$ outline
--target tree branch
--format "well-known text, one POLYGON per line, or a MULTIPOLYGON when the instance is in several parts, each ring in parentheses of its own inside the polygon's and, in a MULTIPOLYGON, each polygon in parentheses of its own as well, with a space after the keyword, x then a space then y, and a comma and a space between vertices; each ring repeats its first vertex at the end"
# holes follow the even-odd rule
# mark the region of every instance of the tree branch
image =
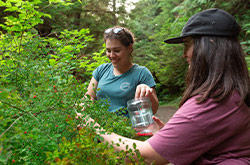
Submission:
POLYGON ((23 116, 18 117, 6 130, 0 135, 0 139, 13 125, 23 116))
POLYGON ((24 113, 29 113, 20 108, 16 106, 12 105, 11 104, 4 101, 1 101, 2 103, 7 105, 11 107, 19 110, 24 113))

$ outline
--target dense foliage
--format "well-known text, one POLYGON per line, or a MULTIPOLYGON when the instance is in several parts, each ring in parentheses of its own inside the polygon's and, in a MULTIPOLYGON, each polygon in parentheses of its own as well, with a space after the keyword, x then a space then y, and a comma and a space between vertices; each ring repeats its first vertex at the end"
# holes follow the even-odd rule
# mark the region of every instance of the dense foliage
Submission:
POLYGON ((89 115, 97 121, 108 131, 116 132, 127 137, 137 138, 127 118, 115 115, 111 113, 107 113, 107 104, 97 101, 93 105, 89 98, 81 99, 86 91, 88 83, 84 81, 98 65, 106 60, 103 55, 103 49, 99 52, 93 52, 93 58, 91 60, 84 56, 79 56, 80 52, 88 46, 88 44, 94 40, 87 29, 75 30, 65 30, 61 32, 59 36, 55 38, 43 37, 38 36, 34 28, 38 23, 42 23, 40 18, 43 16, 50 17, 50 15, 36 11, 39 1, 30 2, 26 1, 8 1, 0 3, 6 7, 6 11, 10 11, 16 14, 6 17, 6 22, 0 26, 8 33, 1 34, 0 46, 1 44, 0 69, 1 74, 0 89, 0 164, 8 164, 12 163, 25 164, 105 164, 124 164, 126 156, 133 162, 134 161, 133 154, 137 154, 140 157, 138 152, 134 153, 129 147, 127 151, 115 152, 113 147, 105 143, 99 143, 100 136, 96 134, 94 130, 88 127, 78 127, 85 122, 84 118, 89 115), (82 107, 79 103, 84 103, 86 109, 83 113, 83 117, 76 119, 76 112, 81 112, 82 107))
MULTIPOLYGON (((240 40, 245 53, 248 55, 250 54, 250 34, 249 36, 250 28, 249 20, 250 18, 249 1, 245 0, 216 0, 212 1, 208 0, 174 0, 176 1, 168 0, 141 0, 136 4, 136 8, 130 13, 130 18, 127 22, 128 26, 136 33, 137 41, 135 52, 135 61, 147 66, 151 72, 153 72, 155 78, 158 83, 158 94, 161 100, 169 100, 169 96, 173 97, 174 95, 180 96, 180 94, 183 90, 184 84, 185 73, 187 69, 187 64, 181 57, 183 53, 183 45, 179 44, 175 45, 165 44, 163 41, 168 38, 179 36, 184 25, 190 16, 202 10, 215 7, 223 9, 234 15, 242 28, 240 35, 240 40)), ((250 67, 250 57, 246 57, 248 61, 250 67)))
MULTIPOLYGON (((93 105, 88 98, 82 99, 91 76, 92 71, 99 65, 109 61, 106 57, 102 37, 103 30, 116 24, 129 27, 135 34, 137 40, 134 53, 134 62, 148 67, 152 73, 157 83, 157 90, 160 101, 164 101, 179 98, 184 86, 184 80, 187 64, 182 58, 182 45, 169 45, 162 43, 166 38, 178 36, 184 24, 191 15, 206 8, 217 7, 227 10, 235 16, 242 27, 240 38, 245 53, 249 55, 250 49, 249 24, 250 12, 247 8, 248 0, 216 0, 212 1, 200 0, 141 0, 135 4, 135 9, 127 14, 125 0, 68 0, 64 1, 58 0, 35 0, 31 1, 19 0, 0 0, 0 112, 0 164, 8 164, 12 163, 29 164, 124 164, 125 155, 133 161, 133 153, 140 157, 138 152, 134 153, 130 150, 119 152, 115 152, 113 147, 104 143, 99 143, 100 136, 96 135, 95 131, 88 127, 78 127, 78 125, 85 122, 82 118, 75 119, 76 113, 81 111, 80 103, 84 103, 85 110, 82 117, 89 115, 95 119, 107 130, 118 133, 127 137, 142 139, 136 136, 127 118, 107 112, 107 104, 97 101, 93 105)), ((248 64, 250 71, 250 57, 246 57, 248 64)))

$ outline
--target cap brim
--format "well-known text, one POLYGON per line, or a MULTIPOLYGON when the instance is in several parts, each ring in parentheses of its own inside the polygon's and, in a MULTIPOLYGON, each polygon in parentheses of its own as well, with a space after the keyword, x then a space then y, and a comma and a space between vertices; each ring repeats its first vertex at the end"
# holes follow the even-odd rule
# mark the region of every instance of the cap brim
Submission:
POLYGON ((187 37, 186 36, 182 36, 180 37, 179 37, 168 39, 163 42, 171 44, 177 44, 185 42, 183 40, 183 38, 187 37))

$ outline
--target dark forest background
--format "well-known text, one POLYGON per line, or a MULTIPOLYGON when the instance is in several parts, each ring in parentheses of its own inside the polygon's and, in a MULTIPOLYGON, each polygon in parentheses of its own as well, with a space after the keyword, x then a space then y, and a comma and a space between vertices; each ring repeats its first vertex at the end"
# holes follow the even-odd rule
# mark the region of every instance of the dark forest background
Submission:
MULTIPOLYGON (((187 65, 182 58, 182 45, 168 45, 163 43, 164 39, 180 35, 181 30, 184 25, 190 16, 202 10, 209 8, 220 8, 226 10, 234 16, 242 27, 240 38, 243 47, 246 54, 250 54, 250 49, 249 45, 250 39, 249 33, 250 29, 250 13, 248 0, 174 0, 141 0, 135 3, 131 2, 129 3, 124 0, 81 0, 63 1, 55 0, 51 1, 45 0, 41 0, 36 4, 40 7, 36 10, 50 15, 50 17, 41 17, 42 22, 35 26, 33 30, 42 37, 58 37, 64 29, 73 30, 89 29, 89 35, 92 35, 93 39, 86 48, 82 49, 78 56, 79 58, 83 56, 90 58, 93 56, 93 52, 100 51, 103 47, 103 30, 116 25, 128 27, 135 33, 136 41, 134 55, 134 62, 149 68, 153 75, 157 83, 157 90, 160 100, 164 101, 180 95, 184 87, 184 83, 185 73, 187 69, 187 65)), ((15 15, 15 11, 5 11, 6 7, 0 7, 0 23, 4 24, 6 16, 15 15)), ((88 81, 89 77, 82 77, 83 81, 88 81)), ((79 78, 82 73, 78 73, 79 78)), ((4 34, 6 31, 2 29, 4 34)), ((249 61, 249 57, 246 59, 249 61)))
MULTIPOLYGON (((135 165, 134 153, 138 155, 139 164, 144 164, 138 152, 134 152, 129 148, 125 151, 115 152, 113 147, 107 144, 98 142, 101 137, 97 135, 93 127, 78 127, 85 122, 84 118, 90 116, 106 130, 132 139, 144 140, 149 137, 137 137, 128 118, 107 112, 108 104, 96 100, 93 105, 89 98, 83 98, 93 71, 98 65, 109 61, 105 55, 105 46, 103 40, 103 33, 105 29, 118 25, 129 28, 136 36, 135 48, 133 54, 135 63, 146 66, 152 73, 157 83, 157 94, 161 104, 168 104, 177 108, 181 95, 185 86, 185 75, 188 65, 182 57, 183 51, 183 44, 172 45, 164 44, 164 39, 179 36, 184 25, 190 16, 202 10, 215 7, 226 10, 235 17, 242 28, 239 38, 243 47, 250 71, 250 19, 249 0, 140 0, 135 3, 121 0, 0 0, 0 164, 104 164, 125 164, 125 159, 129 159, 135 165), (76 112, 82 112, 83 118, 76 119, 76 112), (81 111, 84 106, 85 111, 81 111)), ((134 144, 133 149, 137 149, 134 144)))

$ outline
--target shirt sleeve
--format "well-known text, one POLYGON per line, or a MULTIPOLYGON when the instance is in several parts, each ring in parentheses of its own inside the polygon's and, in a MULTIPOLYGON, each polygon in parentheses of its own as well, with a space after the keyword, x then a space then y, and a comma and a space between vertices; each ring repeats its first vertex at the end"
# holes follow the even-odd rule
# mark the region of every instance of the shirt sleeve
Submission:
POLYGON ((99 66, 93 71, 92 75, 95 79, 95 80, 99 82, 99 81, 105 72, 109 69, 110 65, 111 64, 106 63, 104 64, 102 64, 99 66))
POLYGON ((156 85, 156 84, 152 75, 150 71, 145 67, 143 67, 141 72, 140 75, 140 82, 138 83, 143 84, 145 84, 151 87, 155 87, 156 85))
POLYGON ((173 116, 167 124, 156 134, 148 140, 149 143, 154 150, 164 158, 170 162, 176 164, 189 164, 195 160, 204 153, 204 149, 209 148, 209 141, 206 137, 205 133, 191 120, 183 116, 179 115, 177 116, 173 116))

